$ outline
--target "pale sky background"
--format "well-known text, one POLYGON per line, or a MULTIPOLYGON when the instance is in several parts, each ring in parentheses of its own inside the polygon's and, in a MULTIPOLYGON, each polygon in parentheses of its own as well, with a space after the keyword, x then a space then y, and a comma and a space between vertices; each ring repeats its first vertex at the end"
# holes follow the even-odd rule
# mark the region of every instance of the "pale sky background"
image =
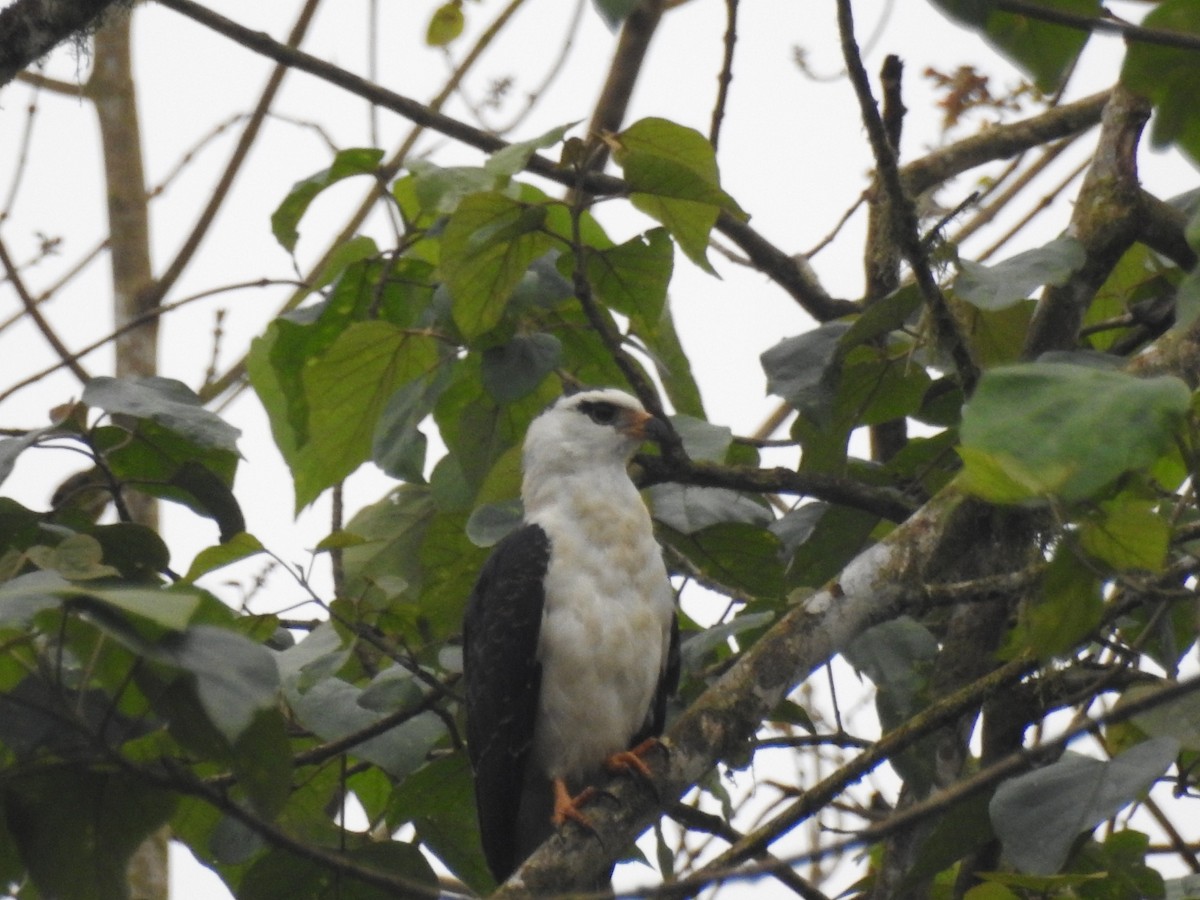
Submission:
MULTIPOLYGON (((833 0, 760 0, 740 3, 737 60, 718 154, 724 187, 752 216, 753 227, 785 251, 808 250, 826 235, 863 190, 871 163, 853 92, 841 73, 833 0), (828 80, 806 78, 792 60, 796 46, 804 48, 811 69, 828 80)), ((292 263, 270 234, 269 215, 293 183, 329 165, 329 148, 308 123, 317 124, 341 147, 371 145, 367 104, 303 73, 289 73, 268 122, 202 250, 168 301, 233 282, 292 275, 292 263)), ((273 64, 151 2, 135 14, 135 59, 148 185, 158 185, 205 133, 254 104, 273 64)), ((718 280, 679 257, 671 290, 678 328, 698 376, 711 420, 751 433, 773 408, 757 356, 777 341, 811 328, 810 320, 781 289, 712 252, 718 280)), ((58 253, 24 274, 36 295, 107 234, 95 118, 88 101, 42 92, 16 200, 0 231, 17 261, 35 256, 40 233, 63 240, 58 253)), ((977 64, 999 94, 1021 77, 972 34, 949 23, 926 2, 860 2, 855 5, 860 44, 880 25, 883 35, 866 50, 866 68, 874 75, 888 52, 906 62, 904 161, 943 141, 926 67, 949 72, 964 64, 977 64)), ((694 0, 666 14, 636 91, 629 119, 661 115, 707 133, 722 54, 725 3, 694 0)), ((286 559, 307 565, 310 549, 329 529, 325 500, 293 520, 291 486, 254 393, 245 391, 221 413, 244 432, 236 491, 252 532, 286 559)), ((168 315, 162 334, 161 373, 198 387, 212 354, 214 310, 227 312, 217 368, 223 372, 272 318, 287 290, 255 289, 217 296, 168 315)), ((530 0, 467 80, 467 92, 478 102, 492 78, 515 76, 514 102, 540 81, 560 45, 575 6, 574 0, 530 0)), ((438 91, 449 69, 441 54, 423 46, 424 29, 436 1, 381 0, 378 81, 401 94, 425 101, 438 91)), ((589 6, 566 69, 513 138, 527 139, 561 123, 588 119, 616 40, 589 6)), ((239 122, 206 146, 151 209, 155 271, 171 260, 241 131, 239 122)), ((83 346, 111 329, 111 289, 103 256, 43 310, 69 347, 83 346)), ((366 76, 367 0, 327 0, 301 49, 366 76)), ((812 264, 834 296, 859 296, 864 216, 860 211, 812 264)), ((1 491, 34 508, 44 508, 54 486, 80 463, 62 453, 26 453, 1 491)), ((81 392, 73 376, 61 372, 0 402, 0 428, 44 425, 48 410, 81 392)), ((7 205, 33 91, 15 82, 0 91, 0 204, 7 205)), ((297 256, 304 269, 361 196, 362 185, 348 182, 318 199, 303 222, 297 256)), ((56 359, 39 334, 24 322, 0 330, 0 391, 56 359)), ((185 570, 196 552, 217 541, 213 524, 167 503, 162 514, 174 569, 185 570)), ((249 27, 283 40, 301 3, 211 0, 210 7, 249 27)), ((1123 47, 1112 37, 1094 36, 1065 100, 1077 99, 1113 83, 1123 47)), ((1147 144, 1141 154, 1143 183, 1156 195, 1171 196, 1196 186, 1197 171, 1174 153, 1150 153, 1147 144)), ((172 870, 172 897, 196 900, 225 896, 218 881, 181 851, 172 870)), ((348 512, 381 497, 392 483, 368 465, 346 483, 348 512)), ((263 563, 259 560, 212 575, 206 585, 233 604, 263 563)), ((618 241, 653 224, 616 203, 606 203, 598 215, 618 241)), ((1002 257, 1050 239, 1064 227, 1070 209, 1062 201, 1002 257)), ((85 76, 89 64, 68 45, 46 59, 44 73, 70 82, 85 76)), ((501 7, 497 0, 465 3, 468 34, 451 48, 456 59, 501 7)), ((479 154, 428 133, 419 146, 441 164, 479 162, 479 154)), ((299 593, 278 575, 251 608, 265 611, 297 601, 299 593)), ((1022 213, 1082 158, 1076 152, 1050 169, 1027 194, 1022 213)), ((382 146, 394 148, 410 125, 384 110, 378 114, 382 146)), ((9 286, 0 287, 0 325, 19 310, 19 303, 9 286)), ((111 355, 103 349, 82 361, 94 375, 111 372, 111 355)), ((974 188, 963 180, 938 198, 952 207, 974 188)), ((1144 6, 1119 0, 1108 5, 1120 15, 1140 16, 1144 6)), ((962 137, 981 120, 975 115, 948 137, 962 137)), ((990 242, 1003 226, 964 248, 965 254, 990 242)), ((322 559, 315 569, 318 588, 329 583, 322 559)), ((470 118, 457 100, 445 111, 470 118)), ((493 119, 506 122, 516 101, 493 119)))

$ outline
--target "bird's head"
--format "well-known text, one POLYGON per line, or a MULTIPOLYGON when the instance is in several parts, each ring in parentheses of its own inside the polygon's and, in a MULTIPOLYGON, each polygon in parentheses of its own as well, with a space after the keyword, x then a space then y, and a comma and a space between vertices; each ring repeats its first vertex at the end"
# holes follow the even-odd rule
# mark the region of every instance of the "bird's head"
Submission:
POLYGON ((524 467, 528 473, 532 468, 573 471, 594 466, 624 466, 641 444, 648 440, 660 440, 669 433, 668 426, 661 420, 649 414, 635 397, 615 389, 595 389, 562 396, 531 424, 524 444, 524 467))

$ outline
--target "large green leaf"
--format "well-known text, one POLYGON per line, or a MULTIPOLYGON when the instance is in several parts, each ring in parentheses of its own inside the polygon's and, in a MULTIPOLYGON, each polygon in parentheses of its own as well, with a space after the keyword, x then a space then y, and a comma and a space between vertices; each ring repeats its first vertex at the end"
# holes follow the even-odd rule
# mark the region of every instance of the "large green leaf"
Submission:
POLYGON ((954 283, 955 294, 975 306, 987 310, 999 310, 1012 305, 1028 297, 1035 288, 1044 285, 1062 285, 1085 262, 1083 246, 1072 237, 1060 237, 1044 246, 1020 253, 996 265, 987 266, 964 259, 959 262, 960 272, 954 283))
POLYGON ((501 403, 509 403, 527 395, 536 389, 562 362, 562 344, 553 334, 534 333, 525 335, 516 335, 506 343, 484 350, 481 362, 481 376, 485 387, 491 396, 501 403))
POLYGON ((618 134, 610 137, 614 160, 623 168, 625 178, 630 187, 632 204, 664 225, 690 259, 707 271, 713 272, 706 255, 708 236, 720 212, 724 210, 743 220, 747 216, 731 197, 720 188, 715 152, 706 138, 695 130, 664 119, 652 117, 640 120, 618 134))
POLYGON ((440 268, 452 298, 454 322, 468 340, 481 336, 499 324, 514 290, 533 261, 554 247, 554 241, 543 228, 547 217, 547 206, 518 201, 500 193, 475 193, 463 199, 448 221, 442 236, 440 268))
POLYGON ((695 568, 716 583, 770 602, 778 601, 781 597, 783 582, 779 540, 763 527, 742 522, 721 522, 687 535, 665 526, 661 530, 665 541, 688 558, 695 568))
POLYGON ((655 228, 613 248, 589 254, 586 259, 588 280, 598 299, 614 311, 644 322, 657 322, 661 317, 673 268, 674 251, 666 229, 655 228))
POLYGON ((103 774, 60 765, 47 772, 26 772, 20 778, 7 780, 2 798, 9 832, 40 896, 63 900, 110 900, 128 896, 128 860, 140 843, 170 817, 174 801, 169 793, 153 789, 145 781, 123 774, 103 774))
POLYGON ((460 878, 481 893, 485 892, 494 884, 485 862, 478 835, 472 778, 466 754, 459 753, 434 761, 408 776, 394 792, 389 805, 392 812, 388 819, 395 822, 410 821, 415 825, 418 838, 460 878))
POLYGON ((350 148, 337 153, 330 167, 296 184, 271 216, 273 234, 283 247, 289 251, 293 251, 299 236, 298 224, 312 202, 321 192, 340 181, 352 176, 375 173, 383 156, 383 151, 375 148, 350 148))
POLYGON ((419 377, 402 385, 389 399, 379 418, 372 442, 372 459, 387 475, 410 482, 420 482, 424 480, 427 440, 419 425, 431 414, 436 401, 453 376, 450 364, 442 364, 431 375, 419 377))
POLYGON ((196 626, 163 642, 161 648, 166 657, 176 666, 194 678, 197 696, 208 718, 231 744, 237 741, 259 713, 274 708, 279 696, 279 673, 273 658, 266 648, 231 630, 207 626, 196 626))
POLYGON ((298 509, 305 507, 325 489, 343 479, 371 456, 376 428, 385 405, 400 386, 429 374, 440 360, 436 339, 429 335, 395 327, 387 322, 371 321, 352 323, 319 358, 310 361, 303 370, 302 381, 309 407, 308 438, 291 460, 298 509))
MULTIPOLYGON (((946 14, 976 30, 999 50, 1032 75, 1041 91, 1050 92, 1056 89, 1082 50, 1089 36, 1087 31, 1050 23, 1028 15, 998 11, 996 0, 933 0, 946 14)), ((1100 0, 1042 0, 1041 5, 1052 11, 1095 17, 1101 13, 1100 0)))
POLYGON ((786 400, 796 409, 808 416, 819 418, 829 407, 836 395, 837 361, 842 350, 841 341, 852 326, 845 322, 832 322, 795 337, 785 339, 761 354, 761 364, 767 376, 767 387, 769 392, 786 400))
MULTIPOLYGON (((1120 81, 1135 92, 1151 99, 1155 107, 1151 135, 1155 144, 1161 146, 1174 142, 1196 162, 1200 162, 1200 110, 1193 99, 1200 94, 1200 68, 1195 51, 1132 41, 1127 51, 1120 81)), ((1146 27, 1200 37, 1200 6, 1191 0, 1163 0, 1146 15, 1141 23, 1146 27)))
POLYGON ((203 447, 218 449, 236 453, 236 442, 240 431, 203 407, 201 399, 183 383, 174 379, 153 376, 118 378, 100 376, 92 379, 85 385, 82 400, 88 406, 153 421, 203 447))
POLYGON ((741 522, 765 527, 773 518, 768 508, 747 496, 729 489, 704 487, 666 483, 652 486, 647 493, 655 519, 688 536, 707 527, 723 522, 741 522))
POLYGON ((1038 875, 1052 875, 1062 868, 1077 836, 1138 799, 1174 761, 1179 749, 1178 742, 1168 738, 1156 738, 1137 745, 1108 762, 1068 752, 1056 762, 1005 782, 997 789, 989 806, 993 827, 1003 846, 1006 858, 1023 872, 1038 875))
POLYGON ((536 151, 549 148, 563 140, 564 134, 578 123, 569 123, 554 128, 531 140, 516 142, 493 154, 484 165, 484 171, 494 176, 511 177, 524 169, 531 157, 536 151))
MULTIPOLYGON (((288 702, 297 719, 306 727, 325 741, 339 740, 375 725, 385 714, 367 709, 359 703, 360 689, 339 678, 329 677, 316 682, 302 694, 292 687, 287 690, 288 702)), ((429 751, 445 734, 445 723, 433 712, 423 712, 379 734, 362 741, 349 748, 350 755, 374 763, 396 777, 403 777, 423 764, 429 751)))
POLYGON ((1165 451, 1191 405, 1187 387, 1174 376, 1143 379, 1118 371, 1063 363, 1040 362, 994 369, 984 374, 975 393, 963 411, 961 453, 965 463, 963 486, 990 501, 1010 503, 1056 495, 1070 502, 1093 498, 1125 472, 1149 468, 1165 451))

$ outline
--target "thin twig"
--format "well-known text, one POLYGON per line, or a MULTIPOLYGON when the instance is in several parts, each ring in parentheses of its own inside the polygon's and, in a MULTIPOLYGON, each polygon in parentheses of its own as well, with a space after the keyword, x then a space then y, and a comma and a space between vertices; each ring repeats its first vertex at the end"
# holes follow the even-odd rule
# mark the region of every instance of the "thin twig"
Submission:
POLYGON ((951 355, 964 391, 969 396, 978 378, 978 372, 952 312, 930 268, 920 240, 918 221, 914 205, 904 190, 895 155, 871 91, 870 81, 862 62, 854 36, 853 18, 850 0, 838 0, 838 18, 843 54, 851 82, 854 87, 875 160, 881 186, 888 196, 894 227, 893 237, 909 265, 915 280, 928 307, 944 347, 951 355))
POLYGON ((3 240, 0 240, 0 261, 26 312, 65 365, 69 367, 82 384, 91 379, 89 374, 66 347, 39 310, 34 300, 26 288, 18 270, 9 255, 3 240))
POLYGON ((709 139, 714 151, 717 149, 731 82, 735 46, 737 39, 737 20, 739 0, 726 0, 727 26, 723 41, 724 51, 722 66, 718 78, 718 92, 711 118, 709 139))

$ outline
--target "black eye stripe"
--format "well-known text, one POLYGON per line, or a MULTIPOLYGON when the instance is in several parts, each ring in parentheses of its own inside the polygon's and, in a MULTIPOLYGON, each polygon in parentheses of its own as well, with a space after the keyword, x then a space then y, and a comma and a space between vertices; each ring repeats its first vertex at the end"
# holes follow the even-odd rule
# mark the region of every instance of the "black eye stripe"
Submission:
POLYGON ((583 401, 578 406, 578 410, 589 417, 594 422, 601 425, 610 425, 616 420, 619 410, 616 405, 605 401, 583 401))

